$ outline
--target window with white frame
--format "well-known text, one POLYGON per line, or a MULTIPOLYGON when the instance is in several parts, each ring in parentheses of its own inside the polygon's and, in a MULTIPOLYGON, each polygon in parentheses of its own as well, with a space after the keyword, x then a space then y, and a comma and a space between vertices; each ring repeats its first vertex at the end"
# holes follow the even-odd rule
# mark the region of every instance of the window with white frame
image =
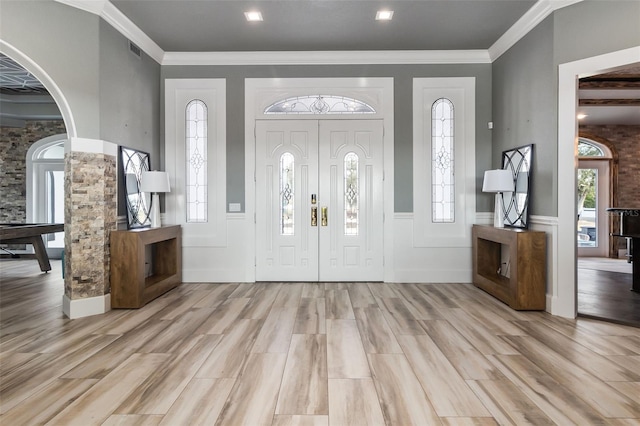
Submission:
POLYGON ((470 231, 472 223, 476 223, 475 201, 476 195, 475 155, 475 77, 446 77, 444 78, 415 78, 413 86, 413 136, 413 225, 414 247, 464 247, 471 243, 470 231))
POLYGON ((188 103, 186 107, 186 141, 185 145, 186 151, 186 163, 185 167, 186 173, 186 208, 187 206, 186 218, 187 222, 192 222, 196 223, 207 222, 207 134, 208 116, 206 104, 203 101, 195 99, 188 103))
POLYGON ((454 107, 452 102, 444 97, 434 101, 431 111, 431 143, 432 157, 431 161, 432 183, 432 222, 438 223, 455 222, 455 179, 454 168, 455 162, 454 139, 454 107))

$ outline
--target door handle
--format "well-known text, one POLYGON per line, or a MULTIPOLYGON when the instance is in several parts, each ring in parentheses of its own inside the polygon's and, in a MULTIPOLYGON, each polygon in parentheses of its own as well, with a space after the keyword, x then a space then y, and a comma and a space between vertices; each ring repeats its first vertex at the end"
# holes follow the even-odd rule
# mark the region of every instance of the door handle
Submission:
POLYGON ((328 209, 326 206, 321 208, 321 225, 323 226, 327 226, 328 224, 328 209))
POLYGON ((313 206, 312 208, 311 206, 311 225, 312 227, 316 227, 317 225, 317 207, 313 206))

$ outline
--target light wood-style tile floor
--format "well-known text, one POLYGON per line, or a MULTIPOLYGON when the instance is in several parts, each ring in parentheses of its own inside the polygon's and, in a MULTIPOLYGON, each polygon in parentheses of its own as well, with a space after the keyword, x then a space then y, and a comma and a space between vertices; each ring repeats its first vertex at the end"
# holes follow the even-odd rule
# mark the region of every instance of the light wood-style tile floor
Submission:
POLYGON ((139 310, 115 310, 103 315, 71 321, 61 315, 62 283, 58 261, 50 274, 40 274, 35 261, 0 260, 0 425, 8 425, 361 425, 480 425, 513 424, 640 425, 640 329, 586 319, 568 320, 537 312, 516 312, 469 284, 296 283, 218 284, 184 284, 139 310))

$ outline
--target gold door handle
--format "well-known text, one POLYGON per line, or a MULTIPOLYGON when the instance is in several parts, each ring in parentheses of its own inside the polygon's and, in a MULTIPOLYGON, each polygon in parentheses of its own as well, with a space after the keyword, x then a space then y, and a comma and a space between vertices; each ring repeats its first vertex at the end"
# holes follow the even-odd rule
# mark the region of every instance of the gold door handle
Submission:
POLYGON ((326 207, 322 207, 321 210, 321 225, 323 226, 327 226, 328 224, 328 208, 326 207))
POLYGON ((317 226, 317 207, 313 206, 312 208, 311 206, 311 226, 313 227, 317 226))

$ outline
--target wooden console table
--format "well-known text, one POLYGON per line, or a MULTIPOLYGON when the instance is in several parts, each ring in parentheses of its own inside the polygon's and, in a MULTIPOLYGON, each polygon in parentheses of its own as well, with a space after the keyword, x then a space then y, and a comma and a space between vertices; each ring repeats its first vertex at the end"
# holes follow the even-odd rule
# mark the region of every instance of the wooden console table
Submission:
POLYGON ((181 235, 181 229, 179 225, 156 228, 145 228, 111 232, 111 308, 140 308, 153 299, 174 288, 182 282, 181 235), (147 277, 146 270, 147 253, 150 253, 149 263, 151 263, 152 273, 147 277))
POLYGON ((480 288, 517 310, 544 310, 546 306, 546 233, 539 231, 532 231, 515 228, 496 228, 492 226, 473 225, 472 232, 473 284, 480 288), (502 255, 504 249, 505 257, 510 265, 509 278, 500 273, 508 266, 502 264, 502 255))

